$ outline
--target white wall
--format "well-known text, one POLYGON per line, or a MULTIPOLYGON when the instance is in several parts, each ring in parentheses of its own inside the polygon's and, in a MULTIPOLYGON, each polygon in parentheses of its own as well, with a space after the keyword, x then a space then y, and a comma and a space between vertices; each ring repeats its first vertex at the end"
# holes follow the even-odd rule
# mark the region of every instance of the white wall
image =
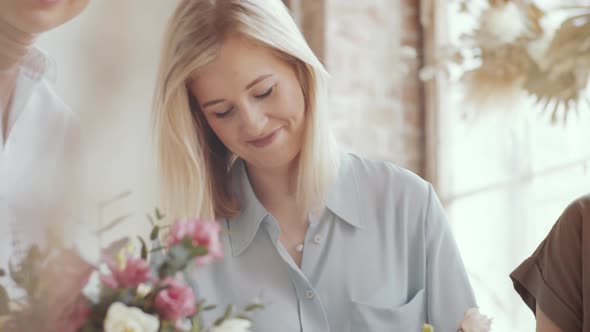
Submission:
POLYGON ((99 202, 129 190, 133 194, 105 209, 104 220, 110 220, 123 214, 133 213, 134 217, 126 225, 134 230, 145 229, 145 213, 152 210, 155 201, 153 172, 154 168, 151 134, 151 101, 160 50, 160 43, 165 23, 177 1, 111 0, 92 1, 83 14, 71 22, 42 36, 37 43, 51 55, 57 64, 57 91, 80 117, 84 141, 84 182, 87 220, 94 221, 98 219, 97 207, 99 202))

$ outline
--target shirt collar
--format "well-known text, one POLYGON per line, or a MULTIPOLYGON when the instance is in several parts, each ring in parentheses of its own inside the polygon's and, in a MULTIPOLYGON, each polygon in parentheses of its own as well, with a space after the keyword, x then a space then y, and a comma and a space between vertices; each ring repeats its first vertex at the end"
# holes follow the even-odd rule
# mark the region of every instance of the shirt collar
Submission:
POLYGON ((42 50, 36 47, 32 47, 29 52, 25 57, 22 62, 20 67, 22 72, 35 82, 44 78, 45 78, 54 83, 56 76, 56 66, 52 59, 42 50))
MULTIPOLYGON (((232 168, 231 177, 233 181, 234 192, 237 196, 241 213, 237 217, 229 219, 229 234, 233 256, 238 256, 248 247, 253 240, 265 217, 269 214, 258 200, 253 190, 247 175, 244 162, 238 159, 232 168)), ((364 228, 364 222, 361 217, 362 201, 354 169, 353 156, 346 154, 342 154, 338 174, 326 199, 326 205, 329 211, 345 222, 357 228, 364 228)))
MULTIPOLYGON (((9 115, 8 122, 9 127, 13 127, 18 118, 24 110, 30 98, 37 86, 39 86, 43 80, 55 81, 55 65, 49 57, 40 48, 32 47, 22 61, 19 67, 19 72, 15 84, 12 100, 11 111, 9 115)), ((0 119, 0 124, 3 122, 0 119)))
POLYGON ((344 221, 357 228, 364 228, 364 221, 362 218, 361 213, 364 207, 364 197, 360 193, 355 166, 354 157, 347 153, 342 153, 340 160, 339 171, 335 181, 327 196, 326 205, 329 210, 344 221))
POLYGON ((251 243, 263 220, 269 214, 258 200, 253 190, 247 175, 244 162, 239 158, 232 167, 231 178, 233 182, 234 193, 237 197, 240 211, 240 215, 229 220, 229 231, 232 253, 235 256, 240 255, 251 243))

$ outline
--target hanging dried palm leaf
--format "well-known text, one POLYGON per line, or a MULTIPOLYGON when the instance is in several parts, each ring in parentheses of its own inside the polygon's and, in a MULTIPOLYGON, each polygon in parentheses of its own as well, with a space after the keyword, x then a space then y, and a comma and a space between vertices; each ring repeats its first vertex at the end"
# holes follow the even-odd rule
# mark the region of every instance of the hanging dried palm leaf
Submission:
POLYGON ((479 27, 470 35, 463 40, 474 49, 479 50, 481 64, 475 69, 465 72, 462 79, 465 90, 466 102, 473 105, 480 106, 492 105, 501 98, 505 99, 511 96, 518 96, 522 88, 523 83, 534 62, 527 50, 526 44, 542 36, 543 31, 539 22, 544 13, 535 5, 518 1, 500 0, 490 0, 490 7, 481 14, 479 27))
POLYGON ((543 59, 540 60, 538 65, 533 66, 524 84, 524 89, 535 96, 539 102, 544 104, 544 111, 549 105, 553 105, 552 116, 553 120, 557 120, 557 112, 561 106, 565 111, 565 116, 573 109, 577 108, 584 99, 584 92, 588 85, 590 74, 590 8, 587 7, 587 13, 572 17, 564 21, 556 33, 543 59))
POLYGON ((522 85, 526 78, 526 74, 534 63, 525 48, 519 45, 505 45, 504 47, 495 49, 482 49, 481 64, 478 68, 465 72, 461 80, 464 86, 465 92, 465 101, 471 105, 476 105, 485 106, 492 105, 500 99, 505 99, 513 96, 515 97, 519 95, 522 85))

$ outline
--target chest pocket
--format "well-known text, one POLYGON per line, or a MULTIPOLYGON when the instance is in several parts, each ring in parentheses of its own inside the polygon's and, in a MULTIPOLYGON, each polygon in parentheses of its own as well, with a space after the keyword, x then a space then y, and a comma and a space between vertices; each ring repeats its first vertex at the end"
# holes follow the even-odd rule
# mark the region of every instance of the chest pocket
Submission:
POLYGON ((426 323, 425 292, 422 288, 409 302, 398 307, 384 307, 382 304, 378 305, 353 301, 351 315, 350 332, 381 332, 396 331, 404 332, 421 331, 422 325, 426 323))

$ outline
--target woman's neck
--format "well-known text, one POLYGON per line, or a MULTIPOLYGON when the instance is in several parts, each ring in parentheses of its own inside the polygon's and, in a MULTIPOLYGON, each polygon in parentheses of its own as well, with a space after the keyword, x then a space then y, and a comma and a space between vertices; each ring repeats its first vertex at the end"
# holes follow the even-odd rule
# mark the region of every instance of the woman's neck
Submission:
POLYGON ((19 66, 29 51, 35 39, 35 35, 24 32, 16 28, 4 20, 0 19, 0 124, 5 127, 3 131, 6 136, 8 114, 11 99, 15 84, 19 66))
POLYGON ((247 164, 248 176, 254 192, 263 206, 270 210, 283 205, 287 202, 294 202, 297 189, 297 162, 293 162, 291 165, 279 168, 271 169, 261 169, 247 164))
POLYGON ((35 39, 35 35, 30 33, 25 32, 15 27, 4 20, 0 19, 0 74, 4 74, 6 72, 10 72, 17 68, 29 51, 35 39))

